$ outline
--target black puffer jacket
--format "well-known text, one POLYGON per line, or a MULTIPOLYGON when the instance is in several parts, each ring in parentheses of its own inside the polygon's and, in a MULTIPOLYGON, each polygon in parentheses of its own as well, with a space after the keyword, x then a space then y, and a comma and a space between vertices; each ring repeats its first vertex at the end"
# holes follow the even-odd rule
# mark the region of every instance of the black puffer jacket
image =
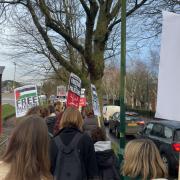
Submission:
POLYGON ((101 180, 120 180, 119 172, 118 161, 117 163, 117 158, 114 153, 112 149, 111 148, 111 142, 109 141, 100 141, 95 143, 96 157, 99 170, 99 176, 101 180))

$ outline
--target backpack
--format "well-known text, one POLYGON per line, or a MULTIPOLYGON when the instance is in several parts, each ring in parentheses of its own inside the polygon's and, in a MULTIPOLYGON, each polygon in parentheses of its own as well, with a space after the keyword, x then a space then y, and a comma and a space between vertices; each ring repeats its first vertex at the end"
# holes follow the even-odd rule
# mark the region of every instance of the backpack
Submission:
POLYGON ((73 138, 72 140, 67 146, 63 144, 63 143, 60 137, 58 135, 55 139, 55 142, 59 150, 58 151, 58 155, 56 161, 56 166, 54 175, 54 179, 57 180, 83 180, 82 166, 81 164, 80 155, 80 151, 77 146, 79 141, 83 135, 83 134, 78 132, 73 138))

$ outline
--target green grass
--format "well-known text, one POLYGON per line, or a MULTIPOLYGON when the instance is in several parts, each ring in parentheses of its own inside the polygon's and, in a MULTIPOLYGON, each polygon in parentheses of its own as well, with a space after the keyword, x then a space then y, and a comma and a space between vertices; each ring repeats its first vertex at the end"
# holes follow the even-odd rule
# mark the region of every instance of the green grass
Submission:
POLYGON ((14 114, 15 116, 15 107, 9 104, 5 104, 3 105, 2 106, 2 116, 3 120, 7 120, 6 119, 13 116, 14 114))

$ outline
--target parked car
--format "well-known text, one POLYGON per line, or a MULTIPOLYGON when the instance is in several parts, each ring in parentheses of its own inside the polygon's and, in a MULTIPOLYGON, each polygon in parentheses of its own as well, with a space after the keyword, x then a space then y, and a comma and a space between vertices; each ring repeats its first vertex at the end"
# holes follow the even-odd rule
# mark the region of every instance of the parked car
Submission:
POLYGON ((111 116, 116 112, 120 112, 120 106, 110 105, 106 105, 108 106, 103 106, 103 116, 104 124, 107 125, 109 124, 109 120, 110 116, 111 116))
MULTIPOLYGON (((139 114, 132 112, 126 112, 125 118, 126 122, 126 135, 131 135, 136 136, 138 131, 143 128, 144 124, 144 120, 137 115, 139 114)), ((115 133, 116 137, 119 137, 119 133, 118 128, 120 125, 120 114, 121 113, 117 112, 116 113, 115 112, 111 118, 110 117, 109 124, 109 132, 111 133, 115 133)))
POLYGON ((169 174, 177 174, 178 170, 178 164, 180 148, 180 122, 176 121, 162 120, 157 120, 155 121, 151 121, 146 124, 143 130, 138 133, 140 138, 147 138, 152 140, 157 146, 161 155, 162 159, 164 162, 169 172, 169 174))

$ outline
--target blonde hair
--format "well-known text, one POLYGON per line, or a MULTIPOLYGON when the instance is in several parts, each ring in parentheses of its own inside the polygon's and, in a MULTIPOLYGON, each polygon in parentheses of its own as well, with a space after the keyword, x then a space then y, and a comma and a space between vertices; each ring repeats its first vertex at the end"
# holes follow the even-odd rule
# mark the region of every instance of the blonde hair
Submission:
POLYGON ((61 102, 56 102, 55 107, 55 111, 62 112, 64 111, 63 103, 61 102))
POLYGON ((128 176, 132 178, 140 177, 144 180, 155 178, 162 178, 167 176, 167 171, 163 162, 161 158, 158 150, 156 146, 151 140, 145 139, 138 139, 130 141, 126 146, 125 149, 124 159, 124 163, 122 169, 122 173, 124 176, 128 176))
POLYGON ((78 109, 77 109, 73 107, 68 107, 64 112, 61 119, 60 123, 60 127, 61 129, 67 127, 75 127, 81 130, 82 130, 83 120, 81 114, 78 109))

